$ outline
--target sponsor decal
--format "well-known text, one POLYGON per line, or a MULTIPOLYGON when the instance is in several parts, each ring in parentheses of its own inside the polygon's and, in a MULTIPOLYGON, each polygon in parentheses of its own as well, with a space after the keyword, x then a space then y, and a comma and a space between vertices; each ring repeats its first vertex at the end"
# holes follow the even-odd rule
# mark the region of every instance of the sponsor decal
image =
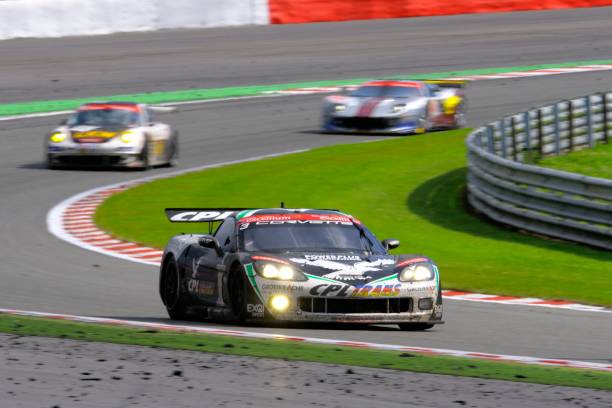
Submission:
POLYGON ((307 258, 292 258, 291 261, 304 266, 312 266, 334 271, 323 275, 323 277, 336 280, 341 280, 345 281, 354 280, 365 279, 365 273, 370 272, 376 272, 381 271, 384 266, 392 265, 396 262, 392 259, 381 259, 373 261, 367 261, 357 262, 353 264, 347 264, 321 258, 312 260, 307 258))
POLYGON ((193 279, 189 279, 187 285, 188 291, 193 294, 203 296, 210 296, 214 295, 215 289, 215 285, 213 282, 203 281, 193 279))
POLYGON ((89 130, 91 131, 78 132, 74 132, 72 136, 76 139, 109 139, 115 137, 118 133, 116 132, 100 130, 89 130))
POLYGON ((307 254, 303 257, 309 261, 321 260, 334 261, 360 261, 361 257, 357 255, 353 255, 323 254, 317 254, 311 255, 307 254))
POLYGON ((175 222, 192 222, 215 221, 219 221, 223 220, 233 213, 231 211, 227 211, 223 212, 219 211, 182 211, 174 214, 170 217, 170 221, 175 222))
POLYGON ((255 223, 258 225, 280 225, 289 223, 294 224, 342 224, 351 225, 354 223, 359 223, 355 218, 341 214, 321 214, 301 213, 272 214, 266 214, 247 216, 240 219, 238 224, 248 224, 255 223))
POLYGON ((258 304, 248 304, 246 305, 247 313, 248 313, 253 317, 263 317, 264 315, 264 305, 260 303, 256 303, 258 304))
POLYGON ((261 286, 261 289, 267 291, 279 291, 300 292, 304 290, 304 288, 303 287, 299 285, 283 284, 265 284, 261 286))
POLYGON ((398 296, 400 293, 401 284, 394 284, 386 285, 382 284, 376 285, 356 285, 358 286, 335 284, 319 284, 310 289, 309 294, 313 296, 326 297, 326 296, 341 297, 389 297, 398 296))

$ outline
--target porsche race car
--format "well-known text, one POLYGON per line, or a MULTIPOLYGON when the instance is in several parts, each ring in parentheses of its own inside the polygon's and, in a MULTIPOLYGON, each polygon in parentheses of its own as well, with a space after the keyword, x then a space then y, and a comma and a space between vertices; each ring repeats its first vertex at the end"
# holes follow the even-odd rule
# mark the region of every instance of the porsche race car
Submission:
POLYGON ((380 133, 403 134, 423 133, 433 130, 460 128, 465 125, 465 107, 464 82, 447 80, 408 81, 388 80, 378 80, 364 83, 348 95, 334 95, 326 97, 323 102, 322 115, 322 128, 323 132, 348 133, 380 133))
POLYGON ((170 222, 203 222, 220 224, 213 234, 185 234, 172 237, 164 250, 159 277, 159 292, 170 318, 181 320, 192 317, 245 321, 276 321, 377 323, 396 324, 403 330, 425 330, 442 321, 442 301, 438 266, 430 259, 420 255, 391 255, 389 250, 399 247, 399 241, 392 239, 380 241, 356 218, 336 210, 200 208, 196 209, 165 209, 170 222))
POLYGON ((178 157, 178 132, 168 124, 157 122, 154 118, 155 112, 173 112, 174 108, 152 106, 127 102, 100 102, 83 104, 65 121, 48 135, 45 143, 47 167, 54 168, 73 164, 83 166, 132 167, 145 169, 160 165, 174 165, 178 157))

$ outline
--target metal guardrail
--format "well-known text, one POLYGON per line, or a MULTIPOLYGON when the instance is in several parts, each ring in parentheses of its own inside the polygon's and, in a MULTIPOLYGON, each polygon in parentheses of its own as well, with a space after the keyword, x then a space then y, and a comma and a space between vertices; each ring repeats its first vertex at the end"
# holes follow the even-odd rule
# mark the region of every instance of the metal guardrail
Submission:
POLYGON ((493 220, 535 233, 591 245, 612 250, 612 180, 585 176, 536 166, 529 163, 540 157, 560 154, 586 147, 592 147, 597 143, 607 143, 612 134, 612 91, 559 102, 503 118, 475 130, 467 137, 468 157, 468 201, 470 205, 493 220))

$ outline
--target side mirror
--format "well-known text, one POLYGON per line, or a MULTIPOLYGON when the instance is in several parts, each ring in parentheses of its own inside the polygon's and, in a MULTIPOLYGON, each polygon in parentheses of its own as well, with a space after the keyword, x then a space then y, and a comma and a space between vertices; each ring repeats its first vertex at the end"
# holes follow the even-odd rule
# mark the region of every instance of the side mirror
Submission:
POLYGON ((380 242, 382 243, 382 244, 386 250, 391 250, 399 247, 400 245, 400 241, 396 239, 386 239, 380 242))
POLYGON ((219 256, 223 256, 223 251, 218 241, 214 236, 208 235, 203 235, 198 239, 198 243, 201 247, 213 249, 216 251, 219 256))

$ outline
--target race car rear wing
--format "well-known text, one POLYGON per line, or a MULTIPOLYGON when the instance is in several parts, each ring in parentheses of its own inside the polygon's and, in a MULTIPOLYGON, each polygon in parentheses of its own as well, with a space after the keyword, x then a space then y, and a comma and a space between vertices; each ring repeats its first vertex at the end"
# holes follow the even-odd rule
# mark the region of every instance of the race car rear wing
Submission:
POLYGON ((250 210, 247 208, 167 208, 164 210, 169 221, 174 223, 179 222, 184 222, 197 223, 222 221, 233 213, 239 211, 250 210))
MULTIPOLYGON (((219 222, 224 220, 235 212, 253 210, 253 208, 166 208, 165 213, 169 221, 173 223, 208 223, 219 222)), ((337 209, 319 209, 319 211, 331 211, 340 212, 337 209)), ((281 208, 284 208, 284 203, 281 203, 281 208)), ((287 211, 292 211, 291 209, 287 211)))
POLYGON ((466 87, 467 83, 467 81, 461 80, 454 80, 450 79, 446 80, 435 80, 431 79, 433 80, 424 80, 423 82, 427 83, 428 84, 433 84, 437 85, 441 88, 454 88, 461 89, 466 87))

